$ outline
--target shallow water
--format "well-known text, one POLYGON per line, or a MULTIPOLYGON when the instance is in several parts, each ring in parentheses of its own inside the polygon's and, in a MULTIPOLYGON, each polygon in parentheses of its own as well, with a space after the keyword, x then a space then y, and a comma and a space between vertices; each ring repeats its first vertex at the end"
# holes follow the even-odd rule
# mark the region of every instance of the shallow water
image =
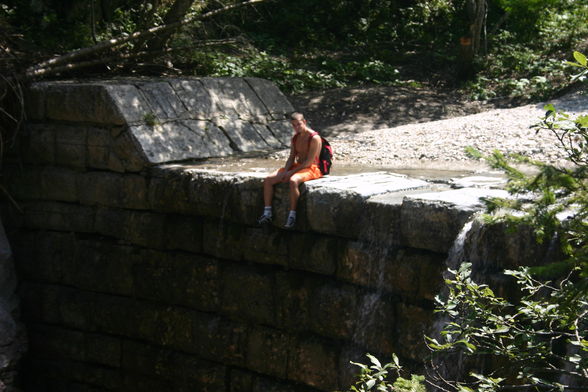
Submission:
MULTIPOLYGON (((474 176, 472 175, 498 178, 503 177, 501 173, 480 167, 472 167, 469 163, 467 169, 458 163, 450 165, 446 164, 432 165, 411 168, 401 167, 393 167, 366 165, 360 163, 354 164, 341 164, 337 163, 333 165, 330 176, 341 176, 373 172, 383 172, 393 174, 400 174, 408 176, 408 177, 432 181, 447 181, 453 179, 474 176)), ((270 173, 278 169, 283 166, 284 162, 274 159, 255 157, 248 158, 240 157, 229 157, 227 158, 216 158, 197 163, 190 164, 190 167, 206 170, 228 172, 270 173)))

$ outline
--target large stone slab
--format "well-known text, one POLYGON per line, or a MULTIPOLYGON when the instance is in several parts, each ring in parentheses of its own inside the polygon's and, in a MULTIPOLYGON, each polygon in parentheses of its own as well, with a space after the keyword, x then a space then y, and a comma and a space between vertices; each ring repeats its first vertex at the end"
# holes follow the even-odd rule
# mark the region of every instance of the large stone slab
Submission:
POLYGON ((403 201, 400 214, 401 240, 404 245, 422 249, 430 250, 441 253, 447 253, 464 224, 468 221, 475 211, 481 210, 483 206, 481 199, 485 197, 507 197, 508 193, 504 190, 477 188, 463 188, 454 190, 408 195, 403 201))

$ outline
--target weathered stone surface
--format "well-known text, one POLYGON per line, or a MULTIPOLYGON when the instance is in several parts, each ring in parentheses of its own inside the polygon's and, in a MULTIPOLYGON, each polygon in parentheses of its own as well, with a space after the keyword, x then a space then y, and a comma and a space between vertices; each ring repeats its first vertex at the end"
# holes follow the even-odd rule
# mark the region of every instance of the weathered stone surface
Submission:
POLYGON ((337 389, 338 354, 338 350, 333 346, 320 339, 315 339, 301 338, 295 344, 290 353, 288 364, 288 378, 325 391, 331 391, 337 389))
MULTIPOLYGON (((124 83, 106 84, 104 88, 109 97, 104 99, 116 107, 116 111, 120 114, 117 120, 109 123, 114 125, 133 124, 143 122, 146 120, 146 116, 152 115, 151 109, 148 105, 144 97, 136 86, 129 83, 128 84, 124 83)), ((106 116, 104 120, 110 120, 106 116)))
POLYGON ((218 391, 225 390, 225 367, 217 364, 200 360, 191 356, 163 348, 130 341, 125 341, 123 345, 123 369, 133 373, 156 376, 165 380, 169 383, 169 389, 185 391, 191 390, 206 391, 218 391))
POLYGON ((247 364, 248 368, 269 375, 285 378, 287 374, 288 362, 288 355, 292 342, 293 338, 278 330, 268 328, 258 327, 249 333, 249 337, 247 353, 247 364))
POLYGON ((25 163, 42 164, 51 164, 55 163, 56 150, 56 131, 54 126, 41 124, 38 125, 28 124, 23 127, 22 134, 19 145, 21 149, 22 159, 25 163))
POLYGON ((165 301, 166 303, 184 305, 194 309, 205 311, 218 311, 220 296, 220 274, 218 262, 212 259, 184 254, 168 254, 163 252, 143 251, 138 256, 136 261, 133 265, 134 291, 135 296, 155 301, 165 301))
POLYGON ((429 335, 433 324, 433 313, 431 309, 425 309, 412 305, 400 303, 396 305, 397 323, 397 331, 396 338, 398 343, 396 349, 397 355, 416 361, 422 361, 429 352, 427 348, 423 343, 423 335, 429 335))
POLYGON ((128 210, 111 209, 101 207, 96 210, 95 231, 103 235, 113 237, 124 240, 136 245, 145 246, 160 249, 164 247, 165 215, 151 212, 143 212, 128 210))
POLYGON ((402 205, 401 212, 401 231, 402 243, 418 249, 426 249, 446 254, 460 230, 475 211, 482 208, 480 198, 494 196, 503 197, 507 196, 506 191, 474 188, 464 188, 455 190, 431 193, 427 193, 407 196, 402 205))
POLYGON ((267 124, 270 131, 274 136, 283 146, 284 149, 290 146, 293 135, 294 134, 292 126, 289 120, 281 120, 279 121, 272 121, 267 124))
POLYGON ((88 172, 78 176, 79 199, 82 204, 137 209, 148 209, 147 192, 147 182, 145 177, 132 174, 123 175, 115 173, 105 172, 88 172))
POLYGON ((258 78, 250 78, 243 78, 251 87, 264 104, 273 118, 277 120, 283 120, 289 114, 294 111, 294 109, 288 100, 278 89, 274 88, 272 83, 266 80, 258 78))
POLYGON ((278 325, 284 329, 295 331, 304 331, 310 329, 310 307, 312 294, 319 282, 304 274, 293 272, 280 272, 276 274, 276 289, 277 319, 278 325))
POLYGON ((197 120, 204 120, 213 118, 214 114, 216 111, 215 102, 210 90, 204 86, 200 80, 196 79, 189 79, 185 80, 174 80, 170 81, 170 85, 172 86, 176 95, 180 98, 192 117, 197 120))
POLYGON ((55 145, 55 160, 56 164, 64 166, 70 166, 78 168, 86 168, 86 159, 87 129, 80 127, 64 127, 56 128, 55 133, 56 140, 55 145))
POLYGON ((288 265, 292 268, 329 275, 334 275, 337 261, 339 257, 339 250, 341 241, 335 238, 321 237, 308 233, 298 234, 289 237, 288 252, 289 259, 288 265))
POLYGON ((220 119, 215 122, 224 132, 230 141, 232 147, 239 152, 251 152, 255 151, 268 150, 270 147, 252 124, 238 119, 220 119))
POLYGON ((275 306, 273 298, 275 292, 273 275, 263 273, 244 267, 235 265, 224 268, 222 272, 223 287, 222 294, 222 311, 233 318, 249 320, 271 325, 275 324, 275 306), (243 295, 242 288, 247 287, 247 295, 243 295))
POLYGON ((154 115, 157 120, 164 121, 184 118, 188 118, 189 115, 186 108, 173 89, 169 82, 148 82, 146 83, 138 83, 137 87, 145 99, 146 103, 150 110, 150 113, 154 115))
POLYGON ((312 330, 323 336, 338 338, 350 338, 356 326, 363 329, 363 326, 356 325, 359 314, 358 293, 353 286, 342 285, 322 285, 314 290, 309 301, 310 307, 310 318, 312 330))
POLYGON ((24 225, 29 228, 68 231, 83 233, 92 232, 95 212, 93 208, 74 204, 46 201, 48 202, 31 202, 21 203, 20 206, 24 212, 24 225))
POLYGON ((282 232, 275 230, 266 230, 263 228, 247 228, 245 232, 241 243, 244 250, 243 256, 245 260, 258 263, 273 264, 285 266, 288 265, 289 254, 288 249, 287 236, 282 232))
MULTIPOLYGON (((47 119, 60 121, 104 124, 102 123, 115 124, 123 124, 125 120, 121 114, 120 110, 110 97, 114 88, 113 86, 106 86, 99 84, 82 84, 62 82, 43 82, 36 85, 45 89, 45 104, 46 110, 45 114, 47 119)), ((116 90, 123 88, 119 87, 116 90)))

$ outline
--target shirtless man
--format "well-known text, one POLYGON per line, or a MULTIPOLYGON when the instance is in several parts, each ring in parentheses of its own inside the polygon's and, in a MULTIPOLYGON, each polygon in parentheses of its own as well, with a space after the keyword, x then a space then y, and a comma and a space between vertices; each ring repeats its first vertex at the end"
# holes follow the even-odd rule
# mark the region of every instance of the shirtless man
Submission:
POLYGON ((297 204, 300 194, 299 185, 306 181, 320 178, 322 174, 318 166, 318 157, 321 147, 321 139, 319 135, 307 126, 307 122, 301 113, 293 113, 291 116, 291 123, 295 131, 295 135, 292 139, 289 156, 284 167, 280 169, 276 172, 266 177, 264 181, 264 211, 262 216, 258 220, 258 224, 271 223, 272 217, 273 186, 279 183, 289 183, 290 209, 284 228, 292 228, 296 222, 296 210, 297 204))

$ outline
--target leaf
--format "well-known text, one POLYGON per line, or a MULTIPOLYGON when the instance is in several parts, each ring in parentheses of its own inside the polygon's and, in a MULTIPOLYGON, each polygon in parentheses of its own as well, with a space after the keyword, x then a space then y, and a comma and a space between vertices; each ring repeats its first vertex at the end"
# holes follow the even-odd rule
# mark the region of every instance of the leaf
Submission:
POLYGON ((376 380, 375 379, 371 379, 366 382, 366 384, 367 390, 372 389, 376 382, 376 380))
POLYGON ((366 354, 366 355, 370 360, 372 363, 373 364, 379 368, 383 367, 382 366, 379 360, 374 356, 370 354, 366 354))
POLYGON ((573 55, 576 61, 580 64, 585 67, 588 65, 588 62, 586 56, 579 52, 575 51, 574 51, 573 55))

